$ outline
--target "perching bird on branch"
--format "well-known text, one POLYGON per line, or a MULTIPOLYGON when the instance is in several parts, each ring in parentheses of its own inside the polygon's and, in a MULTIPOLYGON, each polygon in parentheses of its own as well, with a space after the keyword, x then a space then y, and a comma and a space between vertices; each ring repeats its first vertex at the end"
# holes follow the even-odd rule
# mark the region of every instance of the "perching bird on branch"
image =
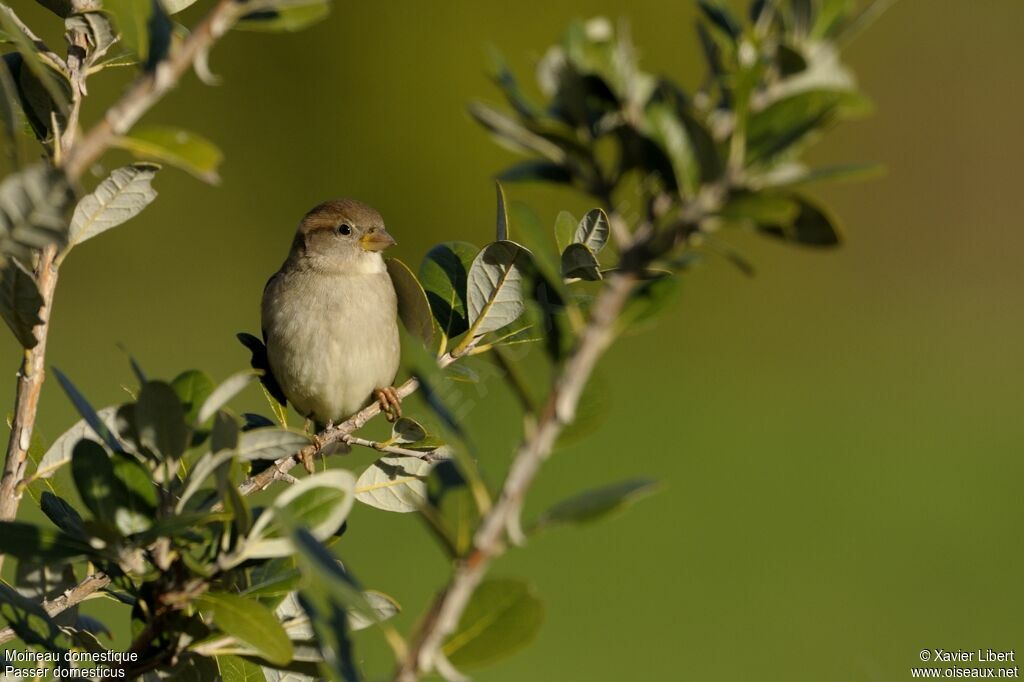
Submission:
MULTIPOLYGON (((266 356, 264 384, 282 404, 286 397, 300 414, 322 425, 338 424, 376 398, 391 421, 401 414, 399 399, 392 386, 401 359, 395 290, 380 252, 396 242, 385 228, 381 215, 374 209, 350 198, 324 202, 308 212, 300 223, 286 261, 267 283, 262 298, 262 324, 266 356)), ((253 366, 259 366, 258 350, 243 337, 242 341, 254 351, 253 366)))

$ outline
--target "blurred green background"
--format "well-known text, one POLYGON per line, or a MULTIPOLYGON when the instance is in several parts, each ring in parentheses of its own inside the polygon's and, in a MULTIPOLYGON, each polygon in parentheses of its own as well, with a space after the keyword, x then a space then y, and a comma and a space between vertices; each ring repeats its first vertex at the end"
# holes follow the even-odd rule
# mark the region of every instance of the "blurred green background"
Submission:
MULTIPOLYGON (((597 432, 549 461, 529 500, 528 515, 580 489, 642 474, 662 479, 665 490, 603 525, 552 531, 498 561, 493 573, 531 577, 549 607, 539 641, 506 662, 473 673, 477 680, 902 680, 923 647, 1024 649, 1021 519, 1024 292, 1020 120, 1023 6, 1019 0, 902 0, 847 49, 846 57, 878 109, 873 118, 835 130, 811 155, 818 162, 881 161, 889 170, 881 180, 815 190, 844 219, 848 240, 840 250, 814 253, 735 232, 731 240, 759 266, 752 280, 714 259, 686 276, 681 299, 656 329, 620 340, 603 368, 611 408, 597 432)), ((522 0, 515 3, 338 2, 329 20, 297 35, 231 34, 214 50, 210 65, 225 83, 210 89, 191 76, 144 120, 185 126, 214 140, 225 151, 221 186, 210 187, 170 168, 157 178, 161 198, 138 218, 75 251, 64 265, 53 316, 49 362, 69 375, 96 406, 119 401, 132 378, 121 344, 155 377, 198 366, 218 379, 247 366, 247 354, 232 335, 257 330, 260 289, 285 256, 296 223, 306 209, 327 197, 356 196, 379 208, 400 243, 394 254, 415 265, 435 241, 488 241, 494 221, 493 175, 515 158, 492 143, 464 112, 470 98, 500 99, 484 73, 486 44, 495 44, 530 85, 533 64, 571 19, 599 14, 629 19, 645 67, 694 86, 701 74, 692 3, 522 0)), ((408 630, 447 570, 417 518, 357 507, 338 553, 365 584, 396 596, 405 608, 399 624, 408 630)), ((487 438, 483 465, 496 482, 516 440, 513 400, 492 380, 468 419, 487 438)), ((528 202, 549 225, 561 208, 581 214, 589 203, 568 191, 515 185, 510 197, 528 202)), ((76 419, 72 408, 53 380, 43 393, 39 433, 51 440, 76 419)), ((131 74, 93 80, 85 120, 93 123, 131 74)), ((59 44, 60 22, 25 0, 12 5, 53 44, 59 44)), ((0 405, 9 412, 20 351, 5 333, 0 338, 8 378, 0 405)), ((384 647, 364 636, 361 651, 372 671, 386 671, 384 647)), ((262 397, 252 388, 235 407, 265 411, 262 397)), ((190 24, 212 3, 202 0, 183 17, 190 24)), ((361 453, 344 463, 360 470, 371 458, 361 453)))

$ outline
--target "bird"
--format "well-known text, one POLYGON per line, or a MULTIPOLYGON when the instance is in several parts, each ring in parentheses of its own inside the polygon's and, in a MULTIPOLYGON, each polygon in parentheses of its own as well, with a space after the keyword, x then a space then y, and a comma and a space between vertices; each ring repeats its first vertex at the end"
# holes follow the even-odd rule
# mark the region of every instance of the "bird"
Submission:
POLYGON ((359 201, 347 198, 326 201, 309 210, 298 224, 287 259, 265 285, 261 306, 262 328, 266 357, 258 358, 254 348, 253 366, 264 364, 264 386, 283 404, 286 398, 303 417, 314 422, 318 429, 330 429, 376 400, 391 422, 401 416, 400 399, 392 385, 401 361, 396 292, 381 252, 396 244, 378 211, 359 201))

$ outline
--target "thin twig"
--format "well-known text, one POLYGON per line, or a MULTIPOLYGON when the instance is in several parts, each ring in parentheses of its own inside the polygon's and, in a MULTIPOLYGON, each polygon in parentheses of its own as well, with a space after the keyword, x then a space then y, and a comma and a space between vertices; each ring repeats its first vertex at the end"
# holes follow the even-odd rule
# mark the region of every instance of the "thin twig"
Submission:
POLYGON ((632 274, 624 272, 610 277, 595 302, 590 319, 575 350, 565 365, 540 416, 536 430, 525 439, 516 454, 498 500, 483 519, 474 537, 472 550, 457 563, 449 583, 437 597, 418 628, 407 655, 402 659, 394 676, 395 682, 413 682, 423 673, 436 670, 449 679, 461 678, 443 655, 441 647, 446 637, 455 629, 466 606, 493 559, 504 551, 506 532, 512 540, 521 539, 519 516, 525 495, 542 463, 550 454, 561 431, 573 418, 577 404, 597 362, 614 337, 614 325, 636 282, 632 274))
POLYGON ((434 451, 419 451, 369 440, 349 435, 343 440, 346 444, 359 446, 390 454, 413 457, 427 461, 436 461, 447 457, 439 455, 434 451))
MULTIPOLYGON (((266 488, 278 479, 278 475, 286 473, 301 462, 314 460, 331 451, 333 445, 346 442, 353 433, 381 413, 380 403, 374 402, 339 425, 318 434, 316 443, 310 445, 295 453, 276 460, 272 466, 242 482, 239 487, 239 492, 243 495, 248 495, 266 488)), ((449 353, 439 358, 438 365, 443 369, 463 357, 469 355, 480 339, 468 344, 463 354, 456 356, 449 353)), ((410 378, 394 390, 400 399, 406 398, 420 388, 417 378, 410 378)))
MULTIPOLYGON (((80 603, 97 591, 107 586, 110 582, 109 576, 102 572, 95 572, 87 577, 77 585, 55 599, 43 601, 41 605, 50 616, 54 616, 80 603)), ((13 629, 8 627, 0 630, 0 645, 17 637, 13 629)))

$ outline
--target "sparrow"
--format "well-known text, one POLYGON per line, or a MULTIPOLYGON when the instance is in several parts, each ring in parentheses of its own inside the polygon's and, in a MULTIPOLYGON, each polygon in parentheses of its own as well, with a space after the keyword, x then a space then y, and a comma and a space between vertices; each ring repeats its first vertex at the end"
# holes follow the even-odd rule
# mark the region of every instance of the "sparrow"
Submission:
POLYGON ((391 422, 401 414, 400 401, 392 385, 399 366, 400 352, 396 294, 381 252, 396 243, 386 229, 380 213, 368 205, 352 199, 337 199, 319 204, 301 218, 288 255, 280 269, 270 278, 264 289, 261 308, 266 360, 264 384, 280 402, 289 401, 302 416, 327 429, 350 417, 376 398, 391 422))

